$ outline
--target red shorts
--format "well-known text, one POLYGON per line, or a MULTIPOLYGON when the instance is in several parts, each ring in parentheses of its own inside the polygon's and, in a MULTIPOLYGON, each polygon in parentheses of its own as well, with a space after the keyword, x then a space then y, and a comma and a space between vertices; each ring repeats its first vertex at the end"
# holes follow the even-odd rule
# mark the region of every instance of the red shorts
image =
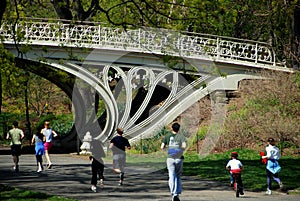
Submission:
POLYGON ((44 149, 46 150, 50 150, 52 146, 52 142, 45 142, 44 145, 44 149))

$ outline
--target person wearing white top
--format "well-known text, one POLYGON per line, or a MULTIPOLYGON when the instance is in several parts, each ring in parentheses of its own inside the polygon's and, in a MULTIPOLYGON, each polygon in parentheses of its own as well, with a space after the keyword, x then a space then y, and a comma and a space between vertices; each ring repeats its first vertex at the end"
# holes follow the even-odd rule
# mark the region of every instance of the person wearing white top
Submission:
POLYGON ((244 195, 243 188, 243 186, 241 174, 243 167, 243 166, 240 160, 238 160, 238 153, 236 152, 232 152, 231 155, 231 160, 229 160, 226 166, 226 169, 230 171, 231 180, 233 183, 233 174, 235 174, 235 177, 237 181, 239 188, 239 190, 241 195, 244 195))
POLYGON ((272 185, 272 178, 277 182, 280 187, 281 191, 283 187, 283 185, 279 177, 278 176, 278 172, 274 173, 271 172, 267 167, 268 167, 268 163, 274 163, 278 164, 278 160, 280 159, 280 150, 275 145, 275 140, 272 138, 268 138, 267 142, 268 144, 268 146, 266 148, 266 155, 261 157, 263 158, 262 159, 266 158, 268 160, 266 168, 267 182, 267 189, 266 193, 267 195, 271 195, 272 193, 271 189, 272 185))
POLYGON ((44 149, 45 151, 45 156, 47 160, 47 166, 50 170, 52 166, 53 165, 50 159, 50 157, 49 152, 52 147, 53 143, 53 137, 57 137, 58 135, 55 131, 50 128, 50 123, 49 121, 45 121, 44 123, 44 127, 41 131, 41 132, 45 137, 44 149))

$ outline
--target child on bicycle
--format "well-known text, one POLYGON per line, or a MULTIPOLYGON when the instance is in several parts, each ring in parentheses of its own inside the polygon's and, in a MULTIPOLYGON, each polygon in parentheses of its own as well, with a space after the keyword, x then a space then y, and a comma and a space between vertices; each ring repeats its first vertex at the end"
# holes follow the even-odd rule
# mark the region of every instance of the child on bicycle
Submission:
POLYGON ((243 185, 242 181, 241 174, 243 167, 243 166, 240 160, 238 160, 238 153, 236 152, 232 152, 231 155, 231 160, 229 160, 226 166, 226 169, 230 171, 230 178, 233 183, 233 178, 234 176, 236 180, 239 188, 241 196, 242 195, 244 195, 243 189, 243 185))

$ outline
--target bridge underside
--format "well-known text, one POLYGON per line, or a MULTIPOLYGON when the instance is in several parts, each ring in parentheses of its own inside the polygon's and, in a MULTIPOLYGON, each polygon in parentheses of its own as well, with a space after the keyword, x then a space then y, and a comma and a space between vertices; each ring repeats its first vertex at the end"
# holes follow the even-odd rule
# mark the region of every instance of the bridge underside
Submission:
MULTIPOLYGON (((73 103, 75 128, 72 133, 61 142, 67 144, 72 140, 76 138, 76 132, 82 141, 88 131, 94 138, 106 142, 113 136, 117 127, 125 128, 125 136, 132 141, 142 138, 150 137, 163 127, 173 121, 185 111, 207 95, 217 91, 225 96, 225 90, 237 90, 239 80, 258 78, 254 73, 249 72, 250 66, 243 66, 214 62, 208 56, 201 59, 186 59, 122 51, 94 50, 74 48, 66 50, 55 46, 45 53, 40 47, 33 46, 31 50, 22 57, 15 57, 18 66, 41 76, 53 82, 67 94, 73 103), (63 76, 60 72, 64 72, 63 76)), ((181 119, 182 123, 192 121, 188 119, 181 119)), ((18 55, 12 47, 11 52, 18 55)), ((197 115, 192 117, 197 118, 197 115)))

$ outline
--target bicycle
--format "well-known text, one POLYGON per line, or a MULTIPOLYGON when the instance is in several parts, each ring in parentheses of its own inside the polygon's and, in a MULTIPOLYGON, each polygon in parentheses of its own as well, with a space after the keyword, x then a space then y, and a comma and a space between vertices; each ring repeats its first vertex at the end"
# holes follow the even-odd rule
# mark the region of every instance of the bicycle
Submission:
POLYGON ((240 182, 241 176, 241 172, 232 172, 233 184, 233 189, 235 192, 236 197, 239 197, 239 195, 244 195, 242 188, 239 184, 240 182))
POLYGON ((229 160, 226 166, 226 168, 229 172, 230 170, 232 184, 233 184, 233 188, 235 191, 236 197, 239 197, 239 195, 244 195, 243 188, 242 180, 241 175, 243 167, 242 163, 237 159, 238 157, 238 153, 236 152, 232 152, 231 155, 231 160, 229 160))
POLYGON ((232 173, 233 183, 233 189, 235 192, 236 197, 239 197, 239 192, 240 194, 239 190, 239 186, 237 180, 238 182, 238 178, 240 175, 240 173, 232 173))

